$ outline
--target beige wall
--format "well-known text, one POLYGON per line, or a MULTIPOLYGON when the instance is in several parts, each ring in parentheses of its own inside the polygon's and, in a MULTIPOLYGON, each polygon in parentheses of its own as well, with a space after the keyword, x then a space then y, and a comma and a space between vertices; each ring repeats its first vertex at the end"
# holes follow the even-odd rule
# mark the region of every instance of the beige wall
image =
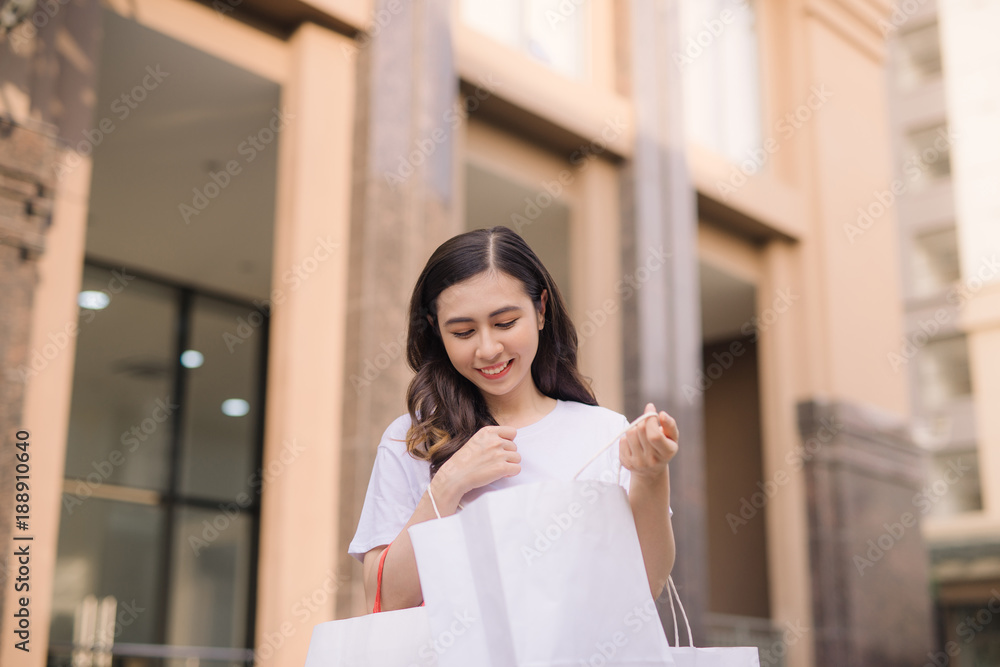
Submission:
POLYGON ((901 416, 909 414, 905 377, 888 364, 886 354, 899 348, 902 335, 896 221, 894 207, 852 243, 845 226, 856 223, 858 207, 866 207, 872 200, 874 191, 888 188, 892 178, 882 63, 846 40, 819 17, 808 22, 810 85, 826 86, 832 95, 816 115, 811 133, 815 142, 815 185, 811 189, 815 204, 814 245, 811 253, 809 285, 824 306, 816 311, 809 332, 823 341, 825 349, 811 384, 814 392, 879 407, 901 416))

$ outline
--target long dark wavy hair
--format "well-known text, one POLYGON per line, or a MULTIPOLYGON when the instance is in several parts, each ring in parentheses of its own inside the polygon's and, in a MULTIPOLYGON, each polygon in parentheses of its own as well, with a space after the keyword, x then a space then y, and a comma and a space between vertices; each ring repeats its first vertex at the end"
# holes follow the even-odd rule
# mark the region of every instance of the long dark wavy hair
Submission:
POLYGON ((407 405, 412 424, 407 434, 407 450, 416 458, 430 461, 431 476, 482 427, 497 424, 478 388, 454 368, 446 352, 437 321, 437 299, 445 289, 487 271, 501 272, 519 280, 539 312, 543 290, 548 296, 537 351, 531 365, 531 375, 537 388, 548 397, 592 405, 597 404, 594 394, 579 372, 577 365, 578 338, 562 297, 550 274, 520 235, 505 227, 497 226, 460 234, 440 245, 429 259, 415 285, 410 303, 407 346, 407 363, 416 373, 407 390, 407 405))

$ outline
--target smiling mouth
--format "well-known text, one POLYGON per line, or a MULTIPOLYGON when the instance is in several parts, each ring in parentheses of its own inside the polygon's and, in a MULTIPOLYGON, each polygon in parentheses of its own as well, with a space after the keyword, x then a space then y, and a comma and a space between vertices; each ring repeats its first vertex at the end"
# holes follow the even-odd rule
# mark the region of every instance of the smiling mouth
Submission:
POLYGON ((476 369, 481 375, 487 378, 494 379, 504 376, 512 365, 513 359, 509 359, 505 364, 499 364, 485 368, 476 369))

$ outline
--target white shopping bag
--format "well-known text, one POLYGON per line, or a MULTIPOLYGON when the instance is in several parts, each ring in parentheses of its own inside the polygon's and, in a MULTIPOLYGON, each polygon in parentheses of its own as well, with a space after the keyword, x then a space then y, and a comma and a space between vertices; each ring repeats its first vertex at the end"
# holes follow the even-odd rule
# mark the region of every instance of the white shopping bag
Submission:
POLYGON ((431 640, 426 607, 381 612, 349 619, 320 623, 314 627, 309 646, 305 667, 438 667, 436 648, 431 640))
POLYGON ((731 647, 697 648, 693 647, 692 634, 686 613, 681 603, 672 579, 668 578, 667 587, 674 630, 674 647, 670 648, 670 653, 678 667, 759 667, 759 653, 757 647, 731 647), (688 636, 689 647, 680 647, 678 621, 674 607, 675 600, 683 616, 688 636))
POLYGON ((440 649, 439 667, 550 667, 554 666, 653 667, 673 665, 668 644, 651 596, 634 523, 625 491, 615 483, 574 481, 527 484, 491 492, 474 500, 458 514, 412 526, 410 532, 432 635, 440 649))

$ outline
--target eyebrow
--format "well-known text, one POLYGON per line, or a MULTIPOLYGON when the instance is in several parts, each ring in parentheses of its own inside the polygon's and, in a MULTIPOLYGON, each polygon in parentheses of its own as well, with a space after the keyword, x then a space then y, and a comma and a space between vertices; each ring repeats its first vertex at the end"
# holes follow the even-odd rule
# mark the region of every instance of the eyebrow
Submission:
MULTIPOLYGON (((490 313, 488 317, 491 318, 504 313, 515 310, 519 311, 522 309, 518 306, 510 305, 501 308, 490 313)), ((444 326, 459 323, 473 322, 475 320, 470 317, 456 317, 448 320, 444 323, 444 326)))

